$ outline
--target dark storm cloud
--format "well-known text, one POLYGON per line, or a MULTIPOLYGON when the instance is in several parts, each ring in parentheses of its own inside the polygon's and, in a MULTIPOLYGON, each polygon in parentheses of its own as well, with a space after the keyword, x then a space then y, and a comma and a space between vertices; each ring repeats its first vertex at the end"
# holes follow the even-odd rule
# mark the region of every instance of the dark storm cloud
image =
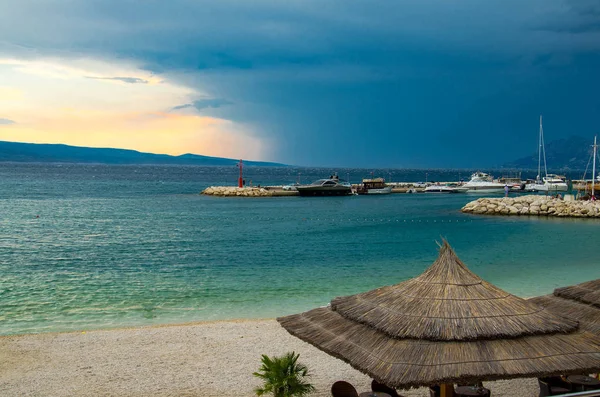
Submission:
MULTIPOLYGON (((8 12, 0 14, 0 37, 12 45, 35 49, 35 54, 66 56, 69 52, 101 57, 133 59, 151 71, 216 98, 227 98, 237 106, 225 106, 213 98, 174 107, 179 109, 193 107, 251 125, 262 137, 276 143, 270 159, 297 164, 383 166, 491 166, 536 150, 538 114, 545 113, 547 140, 576 133, 591 134, 599 110, 596 98, 600 83, 596 75, 599 64, 598 3, 594 0, 474 1, 448 2, 440 0, 402 1, 314 0, 202 1, 176 0, 171 2, 149 1, 141 8, 136 0, 65 3, 57 0, 25 2, 13 0, 8 12)), ((14 56, 31 56, 31 50, 14 56)))

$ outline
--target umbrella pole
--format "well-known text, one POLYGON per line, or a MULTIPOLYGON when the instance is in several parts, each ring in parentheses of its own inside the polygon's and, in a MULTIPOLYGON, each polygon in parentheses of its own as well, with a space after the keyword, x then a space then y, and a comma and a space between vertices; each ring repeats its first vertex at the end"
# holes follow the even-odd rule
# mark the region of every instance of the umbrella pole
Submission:
POLYGON ((440 397, 453 397, 454 395, 454 388, 452 384, 443 384, 441 385, 440 386, 440 397))

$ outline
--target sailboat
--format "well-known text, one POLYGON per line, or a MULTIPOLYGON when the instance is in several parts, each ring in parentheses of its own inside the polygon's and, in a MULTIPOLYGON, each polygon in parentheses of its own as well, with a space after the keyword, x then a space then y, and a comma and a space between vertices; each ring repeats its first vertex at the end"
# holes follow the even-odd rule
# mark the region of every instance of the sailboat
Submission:
POLYGON ((538 160, 538 172, 535 183, 529 184, 525 186, 525 190, 530 191, 555 192, 568 191, 568 186, 564 178, 564 177, 554 174, 548 174, 547 169, 545 147, 543 132, 542 116, 540 115, 539 139, 538 160), (543 156, 545 177, 541 178, 541 162, 543 156))
POLYGON ((593 155, 593 166, 592 177, 591 196, 592 200, 595 200, 595 182, 597 177, 596 176, 596 162, 597 142, 597 138, 598 137, 594 136, 593 155))
MULTIPOLYGON (((595 199, 595 187, 596 183, 600 183, 600 175, 596 176, 596 157, 598 145, 597 144, 597 136, 594 136, 594 144, 592 145, 593 151, 592 157, 593 157, 592 179, 591 180, 591 196, 594 201, 595 199)), ((588 182, 586 181, 585 177, 587 173, 587 166, 583 177, 586 187, 586 193, 587 191, 587 186, 588 182)), ((589 167, 589 160, 588 165, 589 167)))

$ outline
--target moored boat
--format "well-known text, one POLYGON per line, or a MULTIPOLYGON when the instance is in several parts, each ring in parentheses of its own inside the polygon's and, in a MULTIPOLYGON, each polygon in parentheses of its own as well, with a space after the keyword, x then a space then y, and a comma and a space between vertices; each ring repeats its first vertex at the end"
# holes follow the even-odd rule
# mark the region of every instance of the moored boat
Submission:
POLYGON ((524 188, 527 190, 533 191, 550 192, 564 192, 568 190, 568 186, 565 180, 567 178, 554 174, 547 174, 546 177, 542 178, 543 181, 528 185, 524 188))
POLYGON ((375 178, 373 179, 363 179, 361 184, 357 187, 357 193, 361 195, 370 194, 368 195, 379 194, 388 194, 392 193, 392 187, 387 185, 386 184, 384 178, 375 178))
POLYGON ((503 193, 505 185, 494 181, 492 176, 486 173, 482 172, 476 172, 471 175, 471 178, 469 182, 465 183, 462 187, 467 188, 469 193, 503 193))
POLYGON ((529 191, 554 192, 563 192, 568 190, 568 186, 565 177, 554 174, 548 174, 547 169, 546 159, 544 138, 542 121, 542 117, 540 114, 539 135, 538 162, 538 173, 535 182, 525 186, 524 190, 529 191), (542 157, 544 164, 545 177, 541 178, 541 167, 542 157))
POLYGON ((327 179, 320 179, 308 185, 300 185, 295 187, 300 196, 340 196, 353 194, 351 184, 340 179, 335 173, 334 175, 327 179))

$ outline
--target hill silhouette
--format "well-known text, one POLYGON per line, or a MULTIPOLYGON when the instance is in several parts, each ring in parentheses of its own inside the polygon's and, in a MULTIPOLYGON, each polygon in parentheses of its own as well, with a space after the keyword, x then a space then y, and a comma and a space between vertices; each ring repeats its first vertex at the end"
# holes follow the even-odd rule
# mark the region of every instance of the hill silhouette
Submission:
MULTIPOLYGON (((592 146, 593 140, 579 136, 569 136, 571 137, 555 140, 545 144, 546 157, 546 161, 548 169, 580 170, 585 170, 592 154, 592 146)), ((502 166, 508 168, 529 169, 537 169, 538 165, 538 153, 536 152, 530 155, 505 164, 502 166)))
MULTIPOLYGON (((112 164, 156 164, 220 166, 236 165, 239 160, 235 159, 189 154, 177 156, 139 152, 134 150, 107 148, 98 148, 82 147, 59 144, 38 144, 0 141, 0 161, 9 162, 36 162, 59 163, 89 163, 112 164)), ((254 161, 244 161, 244 165, 259 166, 286 166, 278 163, 254 161)))

